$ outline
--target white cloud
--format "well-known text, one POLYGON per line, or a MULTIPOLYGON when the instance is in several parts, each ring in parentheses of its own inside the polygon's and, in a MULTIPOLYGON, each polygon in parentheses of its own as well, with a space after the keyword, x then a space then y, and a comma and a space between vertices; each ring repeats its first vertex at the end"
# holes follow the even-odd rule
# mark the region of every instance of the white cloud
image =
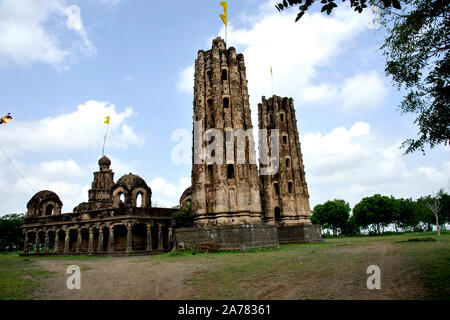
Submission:
MULTIPOLYGON (((289 10, 280 14, 274 9, 274 1, 267 1, 259 6, 258 14, 250 16, 241 14, 241 20, 248 23, 250 27, 237 29, 233 27, 232 20, 229 24, 228 45, 242 48, 246 63, 250 103, 252 107, 252 121, 256 123, 257 117, 257 106, 262 96, 271 96, 271 85, 270 66, 273 66, 273 93, 282 96, 293 97, 298 107, 304 102, 316 102, 321 104, 331 102, 338 108, 344 111, 365 108, 372 108, 382 103, 387 93, 386 85, 376 71, 357 73, 346 79, 340 79, 341 85, 326 83, 316 83, 319 68, 326 66, 335 61, 339 55, 345 52, 347 45, 353 42, 356 35, 362 32, 373 28, 373 15, 368 9, 361 14, 355 14, 352 10, 342 6, 335 10, 334 15, 328 16, 319 12, 306 14, 302 19, 301 23, 294 23, 297 12, 289 10)), ((192 95, 194 66, 188 66, 180 72, 177 84, 178 90, 192 95)), ((224 38, 224 27, 218 34, 224 38)), ((211 39, 208 40, 207 49, 211 46, 211 39)))
POLYGON ((400 197, 415 198, 429 194, 449 184, 450 170, 450 161, 443 162, 440 168, 435 166, 425 167, 418 167, 407 163, 399 147, 402 139, 393 141, 372 132, 369 123, 357 122, 349 129, 343 127, 337 128, 326 134, 318 133, 310 133, 301 138, 306 175, 311 197, 311 206, 336 198, 344 199, 354 205, 364 197, 379 193, 400 197))
POLYGON ((351 77, 344 80, 342 84, 335 85, 327 83, 323 83, 319 85, 311 85, 303 88, 301 97, 304 102, 309 103, 317 103, 323 105, 331 103, 344 111, 352 111, 356 109, 372 109, 381 105, 385 100, 388 94, 389 90, 383 80, 377 72, 373 70, 365 73, 357 73, 351 77))
POLYGON ((27 66, 36 63, 47 63, 58 69, 68 69, 68 60, 74 60, 79 52, 89 55, 94 54, 96 50, 90 41, 82 22, 80 8, 74 5, 67 6, 65 0, 42 0, 38 1, 32 0, 2 0, 0 4, 0 63, 11 63, 27 66), (75 33, 77 37, 73 37, 75 33))
POLYGON ((87 197, 87 191, 91 185, 83 185, 83 181, 92 175, 84 169, 80 167, 73 159, 44 162, 34 165, 29 165, 23 162, 17 161, 13 161, 14 166, 19 170, 20 175, 7 163, 0 164, 0 191, 2 195, 2 203, 0 203, 0 214, 10 213, 19 211, 26 212, 26 204, 37 191, 44 190, 51 190, 57 193, 64 204, 63 211, 70 212, 80 202, 86 201, 87 197))
POLYGON ((176 185, 169 183, 162 177, 157 177, 151 181, 149 185, 152 190, 152 200, 159 206, 172 207, 179 204, 179 199, 184 191, 191 185, 191 180, 187 178, 181 178, 178 185, 176 185))
MULTIPOLYGON (((105 102, 100 102, 92 100, 78 106, 74 112, 32 121, 20 121, 16 120, 9 123, 8 128, 2 135, 19 146, 22 150, 27 151, 42 152, 72 150, 79 150, 97 148, 101 148, 106 128, 104 121, 106 116, 111 116, 109 135, 107 141, 106 147, 126 149, 130 145, 136 145, 140 146, 144 144, 143 138, 135 132, 131 126, 125 122, 135 115, 132 108, 128 107, 122 112, 117 112, 115 106, 105 102)), ((17 153, 17 148, 12 150, 17 153)))
POLYGON ((183 92, 190 94, 194 93, 193 92, 194 82, 194 76, 195 70, 194 65, 192 65, 185 68, 180 72, 178 80, 176 86, 178 91, 183 92))

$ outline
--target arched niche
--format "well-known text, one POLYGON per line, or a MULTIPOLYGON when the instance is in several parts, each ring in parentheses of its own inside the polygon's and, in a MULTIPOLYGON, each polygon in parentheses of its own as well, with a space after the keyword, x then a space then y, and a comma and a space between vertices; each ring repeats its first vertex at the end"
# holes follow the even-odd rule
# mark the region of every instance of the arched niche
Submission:
POLYGON ((140 207, 143 208, 150 208, 151 206, 151 200, 149 192, 144 188, 140 187, 138 187, 132 191, 131 197, 132 199, 132 206, 134 207, 138 207, 137 202, 139 195, 141 198, 141 203, 140 207))
POLYGON ((113 191, 112 196, 113 208, 119 208, 126 205, 127 204, 131 203, 130 198, 128 192, 125 188, 121 187, 118 187, 113 191), (122 195, 123 197, 124 200, 121 200, 121 199, 122 195))

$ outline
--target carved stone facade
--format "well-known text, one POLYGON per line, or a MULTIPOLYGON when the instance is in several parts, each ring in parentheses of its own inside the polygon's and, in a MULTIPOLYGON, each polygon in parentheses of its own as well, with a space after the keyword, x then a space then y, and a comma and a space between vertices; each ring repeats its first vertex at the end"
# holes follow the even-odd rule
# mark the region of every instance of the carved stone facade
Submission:
POLYGON ((194 129, 192 186, 180 200, 180 205, 185 206, 188 193, 192 201, 192 212, 196 226, 209 225, 230 225, 262 223, 284 225, 311 225, 310 218, 309 196, 306 182, 294 109, 293 100, 275 96, 266 101, 265 97, 259 107, 259 128, 269 130, 266 142, 270 144, 270 130, 279 129, 279 149, 280 169, 277 173, 270 175, 259 174, 255 158, 255 150, 244 59, 243 54, 236 54, 235 47, 226 48, 225 42, 220 38, 213 40, 211 51, 200 50, 195 64, 194 107, 193 111, 194 129), (213 150, 210 145, 215 145, 213 150))
MULTIPOLYGON (((268 223, 278 223, 283 225, 302 224, 311 224, 310 217, 309 195, 306 181, 299 137, 298 132, 293 99, 283 98, 277 96, 273 96, 267 100, 262 96, 262 103, 258 105, 258 110, 259 128, 269 130, 278 129, 278 148, 279 154, 277 163, 271 163, 272 167, 277 167, 276 173, 271 175, 260 175, 263 220, 268 223)), ((271 146, 271 135, 267 134, 267 146, 271 146)), ((260 164, 260 170, 266 166, 260 164)))
MULTIPOLYGON (((255 152, 248 92, 244 59, 243 54, 237 54, 234 48, 226 49, 225 41, 217 37, 213 42, 211 50, 198 52, 198 57, 195 63, 194 107, 194 120, 197 124, 201 139, 194 139, 194 144, 199 141, 203 146, 194 147, 192 177, 192 211, 196 225, 257 223, 261 223, 261 208, 258 175, 255 157, 255 152), (236 151, 237 138, 232 134, 238 132, 250 134, 245 139, 245 156, 236 151), (196 163, 202 149, 207 150, 205 160, 196 163), (212 150, 206 149, 210 142, 215 142, 216 148, 212 150), (240 155, 243 161, 237 161, 240 155)), ((197 133, 194 127, 194 135, 197 133)))
POLYGON ((81 204, 75 208, 73 213, 61 214, 62 203, 57 195, 50 191, 42 191, 36 194, 27 204, 28 212, 22 229, 25 235, 24 254, 109 254, 154 253, 167 251, 172 248, 173 222, 171 216, 175 209, 151 208, 151 190, 141 177, 131 174, 125 175, 114 184, 114 174, 110 167, 111 161, 106 157, 102 157, 99 161, 100 170, 94 173, 92 188, 89 192, 89 201, 81 204))

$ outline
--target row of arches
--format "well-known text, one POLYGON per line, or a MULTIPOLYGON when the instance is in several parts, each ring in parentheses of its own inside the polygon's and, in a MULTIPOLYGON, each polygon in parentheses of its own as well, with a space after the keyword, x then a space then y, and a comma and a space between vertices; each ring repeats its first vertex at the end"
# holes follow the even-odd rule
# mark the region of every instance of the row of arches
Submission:
MULTIPOLYGON (((274 123, 274 118, 272 113, 269 113, 268 116, 268 121, 269 125, 273 125, 274 123)), ((282 112, 279 114, 280 118, 280 122, 283 123, 285 122, 286 116, 285 118, 285 113, 282 112)))
MULTIPOLYGON (((283 98, 281 102, 281 109, 286 111, 287 110, 288 98, 283 98)), ((267 111, 274 111, 273 104, 268 103, 267 106, 267 111)))
POLYGON ((119 187, 114 190, 112 194, 113 208, 120 208, 128 206, 136 207, 141 208, 147 208, 151 207, 151 202, 149 194, 147 190, 143 188, 134 189, 131 193, 123 187, 119 187))
MULTIPOLYGON (((213 74, 212 70, 208 70, 206 73, 207 77, 208 88, 209 86, 211 88, 213 85, 213 74)), ((223 81, 227 81, 228 79, 228 69, 226 68, 222 68, 221 73, 221 80, 223 81)))
MULTIPOLYGON (((280 189, 279 184, 278 182, 274 182, 273 185, 273 195, 279 197, 280 195, 280 189)), ((294 185, 293 181, 288 181, 287 188, 287 193, 289 194, 293 194, 294 192, 294 185)))
POLYGON ((25 232, 24 253, 89 253, 126 252, 166 250, 171 249, 173 236, 172 229, 163 223, 135 223, 130 225, 118 224, 110 226, 73 228, 40 230, 29 230, 25 232))

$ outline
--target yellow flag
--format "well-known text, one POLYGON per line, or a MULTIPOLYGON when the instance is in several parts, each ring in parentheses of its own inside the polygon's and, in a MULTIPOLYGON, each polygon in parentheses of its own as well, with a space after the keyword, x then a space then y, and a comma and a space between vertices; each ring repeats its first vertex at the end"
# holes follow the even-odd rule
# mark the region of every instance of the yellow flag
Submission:
POLYGON ((107 116, 105 122, 103 123, 107 124, 110 124, 110 116, 107 116))
POLYGON ((227 3, 226 1, 223 1, 219 3, 224 7, 224 14, 222 15, 220 15, 220 17, 225 25, 227 26, 227 3))
POLYGON ((273 73, 272 66, 270 66, 270 70, 272 77, 273 75, 273 73))

